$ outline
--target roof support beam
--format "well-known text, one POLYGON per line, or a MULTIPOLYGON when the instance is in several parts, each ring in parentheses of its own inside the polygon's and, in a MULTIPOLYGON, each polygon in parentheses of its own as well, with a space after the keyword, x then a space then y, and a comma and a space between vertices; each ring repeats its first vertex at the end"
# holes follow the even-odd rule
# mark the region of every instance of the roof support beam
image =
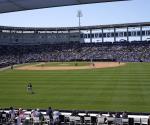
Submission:
POLYGON ((96 3, 107 2, 124 1, 129 1, 127 0, 3 0, 1 1, 0 2, 0 13, 4 13, 18 11, 29 10, 36 9, 47 8, 54 7, 65 6, 76 5, 85 4, 96 3))

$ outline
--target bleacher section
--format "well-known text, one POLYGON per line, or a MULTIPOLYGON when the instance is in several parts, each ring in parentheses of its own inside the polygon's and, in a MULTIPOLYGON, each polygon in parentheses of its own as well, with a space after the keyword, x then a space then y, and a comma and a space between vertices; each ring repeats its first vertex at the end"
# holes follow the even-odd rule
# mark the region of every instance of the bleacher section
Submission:
POLYGON ((149 41, 143 42, 145 41, 139 42, 132 42, 131 43, 127 42, 123 43, 122 42, 115 44, 117 43, 71 43, 55 44, 35 45, 0 45, 0 67, 3 67, 15 64, 46 61, 76 61, 74 60, 81 61, 89 61, 93 60, 94 61, 108 61, 129 62, 150 62, 150 43, 149 41))

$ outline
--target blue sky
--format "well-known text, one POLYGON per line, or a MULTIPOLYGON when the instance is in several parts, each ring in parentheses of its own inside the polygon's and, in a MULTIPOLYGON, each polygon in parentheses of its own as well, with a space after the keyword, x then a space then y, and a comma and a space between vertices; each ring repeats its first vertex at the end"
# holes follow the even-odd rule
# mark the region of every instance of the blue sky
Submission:
POLYGON ((82 10, 83 16, 81 19, 81 24, 82 26, 91 25, 112 24, 124 23, 145 22, 149 22, 150 20, 150 13, 149 15, 150 9, 150 0, 131 0, 129 1, 120 2, 100 3, 96 4, 80 5, 73 6, 59 7, 43 9, 33 10, 24 11, 0 14, 0 25, 7 26, 13 26, 34 27, 63 27, 78 26, 78 18, 76 17, 77 13, 78 10, 82 10))

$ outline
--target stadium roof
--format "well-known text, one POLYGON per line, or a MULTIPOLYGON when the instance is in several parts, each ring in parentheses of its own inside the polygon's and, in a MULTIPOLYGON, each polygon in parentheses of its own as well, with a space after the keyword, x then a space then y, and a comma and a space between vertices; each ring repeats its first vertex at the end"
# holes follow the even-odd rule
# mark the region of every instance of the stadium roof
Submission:
POLYGON ((107 2, 122 1, 126 1, 124 0, 0 0, 0 13, 12 12, 17 11, 27 10, 36 9, 44 8, 53 7, 65 6, 74 5, 85 4, 94 3, 107 2))
POLYGON ((82 30, 97 29, 105 29, 116 28, 120 28, 133 27, 148 26, 150 26, 150 22, 140 22, 138 23, 131 23, 117 24, 103 25, 87 26, 81 26, 80 28, 78 27, 46 27, 48 28, 42 27, 44 28, 40 27, 18 27, 4 26, 0 26, 0 30, 16 30, 21 31, 19 30, 24 31, 64 31, 79 30, 79 29, 82 30))

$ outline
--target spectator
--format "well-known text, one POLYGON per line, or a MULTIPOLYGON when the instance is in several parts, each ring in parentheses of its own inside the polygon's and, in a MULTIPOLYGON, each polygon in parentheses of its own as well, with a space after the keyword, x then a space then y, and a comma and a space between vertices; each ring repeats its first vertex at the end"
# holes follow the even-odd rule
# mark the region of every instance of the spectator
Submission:
POLYGON ((60 122, 59 116, 62 114, 58 111, 54 111, 53 114, 53 121, 54 125, 58 125, 60 122))
POLYGON ((128 118, 127 112, 123 112, 122 114, 122 118, 128 118))
POLYGON ((52 122, 53 120, 53 112, 51 107, 49 107, 47 111, 46 112, 46 113, 49 117, 52 122))
POLYGON ((115 116, 116 118, 120 118, 120 113, 118 112, 116 112, 115 116))
POLYGON ((10 120, 13 121, 15 120, 16 114, 13 108, 14 107, 10 107, 9 116, 10 116, 10 120))

